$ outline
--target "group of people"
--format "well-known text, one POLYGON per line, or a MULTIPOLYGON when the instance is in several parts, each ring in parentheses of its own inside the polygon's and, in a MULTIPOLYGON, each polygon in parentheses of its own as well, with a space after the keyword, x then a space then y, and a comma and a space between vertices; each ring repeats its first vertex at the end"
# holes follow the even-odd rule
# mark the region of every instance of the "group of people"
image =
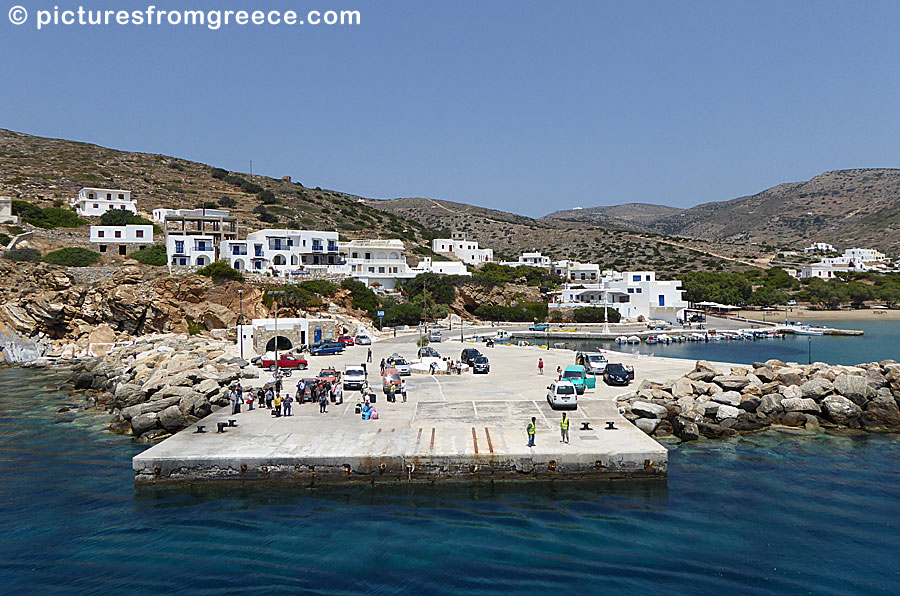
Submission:
MULTIPOLYGON (((570 420, 565 413, 562 413, 562 417, 560 421, 561 443, 569 444, 569 428, 570 420)), ((535 439, 537 427, 536 426, 536 417, 532 417, 531 422, 526 427, 526 433, 528 437, 528 447, 535 447, 535 439)))
POLYGON ((308 380, 300 379, 297 384, 296 399, 299 404, 308 402, 319 403, 320 413, 327 413, 327 406, 329 401, 334 404, 343 404, 343 388, 341 382, 336 379, 330 381, 323 379, 318 379, 308 380))

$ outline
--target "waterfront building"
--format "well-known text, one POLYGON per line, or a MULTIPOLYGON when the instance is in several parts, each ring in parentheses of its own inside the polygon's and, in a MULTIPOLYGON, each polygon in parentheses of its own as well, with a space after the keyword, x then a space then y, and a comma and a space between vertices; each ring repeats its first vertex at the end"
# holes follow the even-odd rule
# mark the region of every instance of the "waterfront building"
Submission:
POLYGON ((602 278, 600 265, 593 263, 582 263, 577 261, 567 260, 554 262, 551 268, 551 272, 556 275, 570 281, 579 281, 596 282, 602 278))
POLYGON ((819 262, 802 268, 800 274, 801 279, 809 278, 834 279, 838 273, 847 272, 884 272, 890 270, 891 266, 890 260, 882 253, 873 249, 847 248, 841 256, 821 258, 819 262))
POLYGON ((162 221, 167 255, 167 260, 170 270, 174 266, 193 266, 202 267, 210 264, 221 257, 220 247, 223 242, 230 240, 237 240, 238 236, 237 218, 214 210, 193 209, 195 210, 179 210, 174 214, 166 213, 162 221))
POLYGON ((144 225, 136 225, 131 224, 119 226, 90 226, 90 243, 97 246, 98 253, 107 253, 112 247, 120 256, 130 254, 136 250, 153 244, 153 226, 148 224, 144 225))
POLYGON ((277 229, 266 229, 248 234, 245 240, 228 240, 222 242, 222 255, 234 269, 256 272, 269 272, 280 276, 314 270, 326 271, 344 263, 339 251, 338 232, 277 229))
POLYGON ((131 197, 131 191, 119 189, 107 189, 86 187, 81 189, 76 197, 69 201, 74 206, 77 214, 83 216, 98 217, 111 210, 126 210, 137 214, 136 203, 131 197))
POLYGON ((164 223, 167 217, 175 218, 181 216, 189 216, 198 213, 205 217, 217 217, 226 218, 230 216, 230 211, 225 209, 208 209, 204 208, 192 209, 181 209, 160 208, 152 210, 152 216, 153 220, 159 223, 164 223))
POLYGON ((674 324, 683 319, 683 312, 689 304, 682 298, 681 280, 660 281, 656 279, 655 273, 650 271, 639 271, 619 272, 609 271, 596 283, 567 283, 548 306, 552 309, 607 306, 618 311, 622 319, 637 320, 641 317, 645 320, 663 320, 674 324))
POLYGON ((239 349, 243 350, 241 357, 247 359, 256 355, 261 355, 275 350, 276 342, 279 351, 285 351, 320 342, 335 340, 339 337, 341 329, 339 323, 333 319, 300 318, 263 318, 253 320, 248 324, 237 326, 238 340, 239 349))
POLYGON ((436 253, 452 255, 466 264, 477 265, 493 261, 493 249, 481 249, 476 241, 467 240, 460 234, 453 234, 453 237, 449 239, 434 239, 432 243, 432 250, 436 253))
POLYGON ((397 239, 371 239, 367 240, 355 240, 340 244, 340 250, 344 263, 340 270, 333 270, 342 273, 375 288, 390 290, 395 288, 398 280, 410 279, 423 271, 417 271, 409 267, 403 254, 404 246, 403 242, 397 239))

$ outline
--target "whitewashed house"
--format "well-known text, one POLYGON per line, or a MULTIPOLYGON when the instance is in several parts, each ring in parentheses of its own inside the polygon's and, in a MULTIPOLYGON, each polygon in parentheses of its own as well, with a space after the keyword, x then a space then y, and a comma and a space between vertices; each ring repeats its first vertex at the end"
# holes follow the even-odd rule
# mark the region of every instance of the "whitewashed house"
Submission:
POLYGON ((466 276, 471 277, 472 274, 468 270, 465 264, 459 261, 446 261, 434 260, 430 257, 425 257, 417 266, 411 269, 416 273, 432 273, 455 276, 466 276))
POLYGON ((0 199, 0 223, 7 224, 19 224, 19 217, 12 214, 12 198, 3 195, 0 199))
POLYGON ((131 191, 117 189, 87 188, 81 188, 76 198, 70 201, 79 215, 83 216, 98 217, 111 210, 126 210, 137 214, 136 203, 131 197, 131 191))
POLYGON ((432 243, 432 250, 436 253, 447 254, 452 255, 465 263, 473 265, 479 265, 493 261, 493 249, 480 249, 477 242, 460 238, 452 238, 450 239, 434 239, 432 243))
POLYGON ((220 247, 223 242, 237 239, 238 235, 237 219, 229 215, 223 215, 220 210, 177 210, 173 213, 166 213, 162 221, 169 268, 180 266, 205 266, 222 257, 220 247))
POLYGON ((549 304, 550 309, 557 308, 600 307, 605 305, 618 311, 623 319, 663 320, 674 324, 683 319, 684 309, 688 308, 688 303, 683 299, 680 280, 663 281, 657 280, 654 272, 646 271, 632 271, 630 272, 609 272, 597 283, 570 283, 564 286, 555 302, 549 304))
POLYGON ((343 264, 339 249, 337 232, 273 229, 266 229, 248 234, 246 240, 230 240, 222 242, 222 255, 234 269, 259 272, 270 272, 279 276, 313 270, 323 270, 343 264))
POLYGON ((230 211, 226 209, 183 209, 157 208, 152 211, 152 216, 153 220, 159 223, 164 223, 167 218, 175 218, 185 216, 190 217, 198 214, 203 217, 218 218, 228 218, 230 215, 230 211))
POLYGON ((344 264, 339 271, 367 285, 390 290, 396 288, 397 282, 415 277, 420 272, 409 267, 403 254, 404 246, 402 241, 395 239, 376 239, 374 240, 355 240, 340 244, 340 251, 343 258, 344 264))
POLYGON ((217 240, 213 235, 166 235, 166 249, 169 266, 185 266, 202 267, 208 265, 217 260, 217 240))
POLYGON ((526 252, 521 255, 517 261, 504 261, 499 264, 512 267, 527 266, 542 268, 550 270, 552 266, 552 262, 550 257, 542 255, 540 252, 526 252))
POLYGON ((833 245, 826 243, 818 242, 812 244, 804 249, 804 253, 816 253, 814 252, 828 253, 835 252, 835 248, 833 245))
POLYGON ((90 243, 97 246, 98 252, 103 253, 114 251, 119 255, 126 255, 142 248, 153 244, 153 225, 126 225, 122 226, 90 226, 90 243))
POLYGON ((602 278, 600 265, 593 263, 582 263, 577 261, 565 260, 554 262, 551 268, 551 273, 573 282, 581 281, 590 282, 597 282, 602 278))

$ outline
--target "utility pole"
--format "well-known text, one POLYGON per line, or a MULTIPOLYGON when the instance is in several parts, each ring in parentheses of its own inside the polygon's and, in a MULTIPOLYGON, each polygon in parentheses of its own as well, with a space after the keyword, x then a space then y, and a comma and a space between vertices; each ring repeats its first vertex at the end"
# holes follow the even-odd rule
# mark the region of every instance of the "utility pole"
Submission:
POLYGON ((808 364, 811 364, 811 337, 808 337, 808 364))
POLYGON ((242 303, 242 298, 243 290, 239 288, 238 292, 239 296, 239 309, 238 328, 239 342, 240 358, 243 359, 244 358, 243 349, 243 332, 242 328, 243 324, 242 303))
POLYGON ((274 378, 277 379, 279 370, 279 360, 278 355, 279 347, 278 324, 278 297, 285 294, 285 291, 275 290, 266 292, 270 295, 273 296, 275 309, 275 334, 274 338, 275 350, 275 373, 274 378))

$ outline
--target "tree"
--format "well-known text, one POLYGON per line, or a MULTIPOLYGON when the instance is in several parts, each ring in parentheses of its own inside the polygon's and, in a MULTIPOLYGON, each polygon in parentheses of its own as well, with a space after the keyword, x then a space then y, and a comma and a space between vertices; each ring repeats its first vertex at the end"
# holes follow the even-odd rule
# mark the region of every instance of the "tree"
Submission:
POLYGON ((79 247, 68 247, 51 252, 44 256, 44 261, 62 266, 73 267, 83 267, 92 265, 98 262, 100 257, 98 253, 79 247))
POLYGON ((155 266, 165 266, 167 263, 167 255, 165 245, 158 244, 142 248, 129 256, 129 257, 145 264, 155 266))
POLYGON ((232 268, 226 261, 220 260, 212 263, 198 270, 197 274, 209 277, 216 281, 229 280, 241 281, 244 279, 241 272, 232 268))
POLYGON ((108 226, 141 225, 152 225, 152 223, 145 219, 127 210, 115 209, 105 212, 100 219, 101 225, 108 226))

